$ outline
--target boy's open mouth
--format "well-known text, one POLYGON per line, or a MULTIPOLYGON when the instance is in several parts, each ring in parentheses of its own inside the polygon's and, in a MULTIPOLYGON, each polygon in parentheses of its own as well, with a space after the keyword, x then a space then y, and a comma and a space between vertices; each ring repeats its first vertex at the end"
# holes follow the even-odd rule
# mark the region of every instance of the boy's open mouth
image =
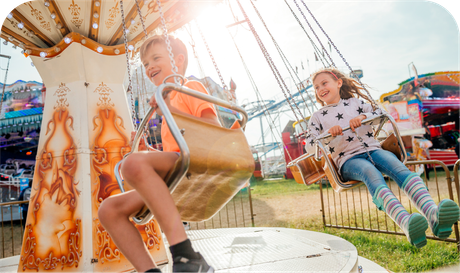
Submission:
POLYGON ((155 71, 150 74, 150 78, 152 78, 156 76, 156 75, 160 73, 160 71, 155 71))

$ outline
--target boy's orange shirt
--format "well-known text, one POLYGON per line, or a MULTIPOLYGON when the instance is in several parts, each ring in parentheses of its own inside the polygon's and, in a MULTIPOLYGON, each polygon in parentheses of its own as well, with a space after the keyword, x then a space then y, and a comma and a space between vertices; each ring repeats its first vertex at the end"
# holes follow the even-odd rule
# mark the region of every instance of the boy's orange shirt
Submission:
MULTIPOLYGON (((211 109, 217 117, 217 114, 213 104, 202 100, 176 91, 172 91, 170 95, 170 102, 171 106, 175 107, 180 110, 184 112, 197 117, 201 117, 202 112, 207 109, 211 109)), ((170 152, 179 152, 180 150, 166 123, 166 121, 163 117, 161 133, 163 147, 163 151, 170 152)), ((197 91, 201 92, 205 94, 209 94, 206 89, 201 82, 195 81, 186 81, 184 86, 197 91)))

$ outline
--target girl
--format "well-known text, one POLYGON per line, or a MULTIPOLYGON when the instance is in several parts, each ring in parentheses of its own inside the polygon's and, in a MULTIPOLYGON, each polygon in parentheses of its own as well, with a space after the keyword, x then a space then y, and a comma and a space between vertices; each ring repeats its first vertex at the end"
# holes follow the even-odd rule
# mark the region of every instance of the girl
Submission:
POLYGON ((442 200, 437 206, 431 197, 422 179, 407 169, 394 154, 382 149, 378 141, 374 139, 373 130, 370 125, 361 125, 362 120, 383 113, 380 109, 374 110, 370 104, 356 98, 361 97, 370 102, 370 98, 362 93, 363 88, 354 80, 343 75, 338 69, 328 68, 316 72, 312 77, 316 99, 323 107, 313 114, 309 123, 306 148, 308 153, 315 153, 315 139, 329 133, 333 136, 324 140, 335 163, 338 167, 338 172, 345 181, 354 180, 363 181, 367 187, 377 207, 385 212, 405 233, 410 243, 419 248, 426 245, 426 236, 425 232, 429 224, 435 236, 443 239, 448 238, 452 231, 452 225, 459 219, 460 211, 456 203, 449 199, 442 200), (406 194, 411 200, 420 213, 409 214, 388 187, 381 173, 390 176, 406 194), (352 129, 344 132, 341 128, 348 126, 352 129))

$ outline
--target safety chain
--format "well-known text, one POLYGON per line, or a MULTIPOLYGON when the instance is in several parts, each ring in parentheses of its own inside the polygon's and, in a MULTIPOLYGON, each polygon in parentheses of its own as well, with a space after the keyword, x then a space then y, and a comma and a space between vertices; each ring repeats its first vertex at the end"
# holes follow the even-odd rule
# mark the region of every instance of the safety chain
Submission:
POLYGON ((219 69, 211 51, 199 25, 198 20, 195 20, 196 25, 199 31, 201 37, 205 45, 209 55, 212 61, 216 71, 217 72, 223 87, 225 91, 228 91, 228 88, 224 81, 224 80, 219 69))
MULTIPOLYGON (((139 82, 139 78, 138 74, 140 74, 136 72, 136 83, 138 92, 138 101, 139 107, 138 105, 139 111, 141 106, 145 116, 146 111, 144 105, 146 101, 146 90, 144 78, 143 66, 142 65, 140 66, 141 70, 141 76, 143 84, 141 88, 139 82)), ((150 141, 151 144, 152 142, 149 126, 146 126, 142 129, 144 129, 144 133, 147 135, 150 141)))
POLYGON ((135 131, 137 128, 137 118, 135 110, 134 99, 134 94, 132 85, 131 70, 129 59, 129 55, 128 40, 126 32, 126 26, 124 12, 123 4, 123 0, 120 0, 120 7, 123 30, 124 42, 126 59, 127 63, 128 76, 128 80, 129 80, 127 92, 131 92, 131 98, 132 114, 133 124, 135 131))
POLYGON ((356 133, 356 129, 355 132, 354 132, 356 136, 363 146, 363 147, 371 162, 374 166, 376 165, 371 156, 367 148, 364 143, 364 141, 361 136, 359 136, 357 132, 356 133))
POLYGON ((302 29, 310 41, 315 52, 319 57, 320 60, 324 67, 329 67, 330 65, 327 59, 323 57, 319 49, 313 41, 307 32, 297 16, 286 0, 284 0, 289 9, 296 20, 299 24, 302 29), (327 64, 324 63, 325 60, 327 64))
MULTIPOLYGON (((277 82, 283 93, 283 94, 300 126, 301 126, 302 131, 305 131, 300 120, 297 115, 288 97, 287 96, 286 91, 288 92, 291 98, 292 98, 292 96, 280 74, 278 70, 274 64, 268 52, 262 42, 256 31, 249 18, 245 12, 239 0, 236 0, 255 38, 260 48, 274 75, 277 82), (283 89, 283 85, 284 87, 286 89, 283 89)), ((299 111, 300 116, 303 117, 302 113, 299 111)))
MULTIPOLYGON (((264 101, 263 100, 261 95, 258 89, 246 64, 238 47, 234 38, 231 34, 229 30, 227 29, 233 41, 244 67, 252 85, 253 85, 256 96, 258 100, 258 102, 262 104, 264 109, 264 115, 267 119, 268 124, 271 131, 273 135, 275 135, 273 131, 273 125, 271 124, 275 124, 275 123, 264 101)), ((288 156, 290 160, 292 162, 292 158, 289 151, 285 145, 284 144, 282 137, 281 137, 281 141, 282 145, 288 156)), ((276 127, 275 126, 275 131, 276 129, 277 133, 276 135, 281 136, 283 135, 278 131, 276 127)))
POLYGON ((332 66, 335 67, 337 67, 336 66, 329 54, 328 55, 326 48, 325 50, 324 46, 314 30, 313 29, 309 22, 306 18, 303 12, 298 4, 296 0, 293 0, 295 4, 299 10, 303 17, 307 23, 312 32, 313 33, 320 44, 322 49, 323 49, 323 52, 325 52, 331 62, 332 66))
MULTIPOLYGON (((271 38, 280 55, 282 60, 286 67, 290 76, 293 80, 295 84, 295 82, 294 78, 290 70, 295 71, 274 38, 266 24, 258 10, 254 4, 252 0, 250 1, 256 12, 259 18, 260 19, 271 38)), ((311 97, 306 90, 305 87, 300 79, 296 73, 294 73, 296 76, 300 84, 302 89, 304 89, 311 102, 312 102, 315 108, 317 108, 316 105, 311 97)), ((308 105, 304 98, 300 88, 296 86, 302 99, 310 114, 311 116, 312 114, 311 110, 307 107, 308 105)), ((300 110, 298 106, 296 102, 295 104, 295 105, 299 112, 300 110)), ((292 96, 291 99, 293 99, 292 96)))
MULTIPOLYGON (((175 63, 174 56, 170 42, 164 16, 162 9, 160 0, 156 0, 158 7, 159 14, 161 19, 161 21, 163 28, 165 40, 166 46, 167 44, 167 49, 169 53, 170 62, 171 62, 172 69, 173 74, 178 74, 178 69, 175 63)), ((179 84, 179 80, 178 77, 174 77, 175 84, 179 84)))
POLYGON ((145 36, 145 39, 147 39, 148 35, 146 29, 142 15, 138 1, 139 0, 135 0, 136 6, 137 6, 137 10, 139 17, 140 20, 142 25, 145 36))
MULTIPOLYGON (((378 108, 376 103, 373 99, 369 92, 359 78, 359 77, 356 76, 351 67, 341 53, 328 35, 324 30, 310 10, 304 2, 305 1, 301 0, 303 4, 314 20, 324 34, 327 38, 331 45, 332 45, 351 72, 354 77, 360 84, 366 92, 371 102, 374 111, 378 108)), ((296 0, 294 0, 295 3, 296 0)))

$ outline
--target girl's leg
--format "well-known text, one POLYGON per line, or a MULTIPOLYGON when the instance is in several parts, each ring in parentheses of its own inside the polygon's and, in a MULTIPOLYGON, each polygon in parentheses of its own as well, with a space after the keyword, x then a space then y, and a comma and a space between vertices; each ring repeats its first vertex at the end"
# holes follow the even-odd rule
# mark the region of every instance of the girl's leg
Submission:
POLYGON ((342 176, 344 180, 354 180, 363 181, 366 185, 373 198, 373 201, 380 210, 385 211, 388 216, 404 231, 410 243, 419 248, 426 245, 426 237, 425 232, 428 227, 426 220, 418 213, 409 214, 403 206, 387 186, 385 180, 380 172, 371 162, 366 159, 367 155, 362 154, 346 161, 342 167, 342 176))
POLYGON ((452 225, 458 220, 460 213, 458 205, 453 201, 449 199, 442 200, 438 207, 430 195, 426 186, 421 178, 416 174, 409 171, 405 165, 401 162, 390 152, 383 150, 377 150, 370 153, 379 170, 393 178, 401 189, 405 192, 419 212, 427 219, 434 234, 438 237, 442 239, 448 238, 452 231, 452 225))

